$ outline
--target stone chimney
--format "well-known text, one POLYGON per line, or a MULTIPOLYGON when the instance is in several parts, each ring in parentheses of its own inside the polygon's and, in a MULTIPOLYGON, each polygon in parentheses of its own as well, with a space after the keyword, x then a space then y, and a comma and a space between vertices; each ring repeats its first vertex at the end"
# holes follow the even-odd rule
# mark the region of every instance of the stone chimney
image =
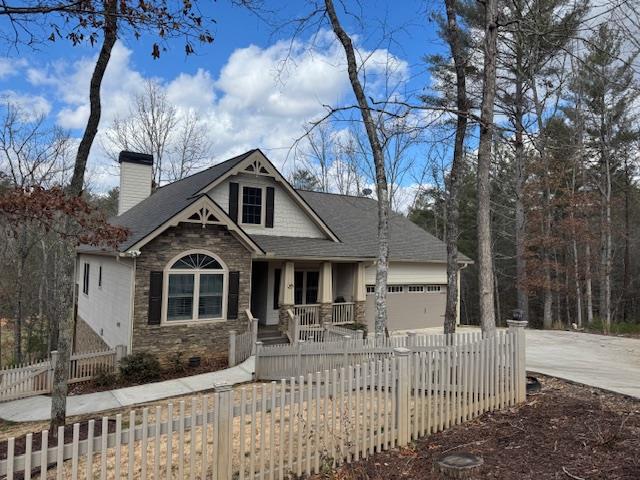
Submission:
POLYGON ((121 151, 119 155, 120 171, 119 204, 118 202, 118 215, 120 215, 151 195, 152 177, 153 155, 126 151, 121 151))

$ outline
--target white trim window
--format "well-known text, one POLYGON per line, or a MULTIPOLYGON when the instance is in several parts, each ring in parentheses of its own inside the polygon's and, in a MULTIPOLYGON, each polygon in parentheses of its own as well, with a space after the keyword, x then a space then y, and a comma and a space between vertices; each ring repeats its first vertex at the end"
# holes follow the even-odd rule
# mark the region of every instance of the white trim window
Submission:
POLYGON ((425 286, 423 285, 408 285, 408 292, 413 293, 423 293, 425 290, 425 286))
POLYGON ((366 293, 369 294, 374 294, 375 292, 375 285, 366 285, 366 293))
POLYGON ((86 261, 83 266, 83 285, 82 290, 83 294, 84 294, 88 296, 89 292, 90 282, 90 264, 86 261))
POLYGON ((404 287, 403 289, 403 285, 388 285, 387 288, 387 292, 390 293, 403 293, 404 287))
POLYGON ((265 194, 264 187, 259 186, 241 185, 240 200, 241 223, 248 225, 263 225, 264 221, 265 194))
POLYGON ((429 293, 439 293, 442 291, 441 286, 442 285, 426 285, 426 291, 429 293))
POLYGON ((210 252, 198 251, 184 253, 170 262, 165 270, 164 295, 165 301, 163 306, 164 310, 163 320, 167 323, 181 323, 188 322, 221 320, 226 317, 227 279, 228 271, 224 263, 216 256, 210 252))

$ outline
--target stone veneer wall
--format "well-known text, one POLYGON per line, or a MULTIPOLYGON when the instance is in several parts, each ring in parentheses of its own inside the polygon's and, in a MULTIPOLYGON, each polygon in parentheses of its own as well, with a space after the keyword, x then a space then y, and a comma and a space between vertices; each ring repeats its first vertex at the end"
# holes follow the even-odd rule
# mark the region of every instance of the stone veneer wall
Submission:
POLYGON ((332 303, 321 303, 319 307, 319 319, 321 324, 326 323, 331 324, 332 320, 333 308, 332 303))
POLYGON ((79 316, 77 316, 75 329, 74 344, 74 353, 82 353, 108 350, 109 346, 104 341, 100 335, 96 332, 79 316))
POLYGON ((293 309, 293 305, 280 305, 279 312, 279 329, 283 334, 287 332, 289 318, 287 312, 288 309, 293 309))
POLYGON ((171 363, 178 353, 185 362, 191 357, 215 358, 228 355, 229 330, 235 330, 239 333, 246 331, 247 321, 245 310, 250 308, 251 262, 251 254, 225 227, 208 225, 203 229, 201 224, 182 223, 175 227, 171 228, 142 248, 141 255, 137 258, 136 269, 132 351, 137 352, 144 351, 156 354, 163 364, 171 363), (182 253, 194 249, 202 249, 216 254, 226 265, 229 271, 240 271, 238 313, 238 319, 205 323, 148 325, 149 275, 151 271, 162 271, 170 260, 182 253))
POLYGON ((354 318, 355 322, 362 325, 366 325, 366 316, 365 318, 366 302, 364 301, 358 301, 354 303, 354 318))

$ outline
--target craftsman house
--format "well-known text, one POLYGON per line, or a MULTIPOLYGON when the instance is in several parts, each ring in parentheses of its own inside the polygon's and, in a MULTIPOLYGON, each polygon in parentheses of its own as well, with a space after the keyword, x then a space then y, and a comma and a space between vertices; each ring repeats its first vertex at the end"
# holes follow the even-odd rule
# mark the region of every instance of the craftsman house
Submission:
MULTIPOLYGON (((372 328, 374 313, 375 260, 377 253, 377 202, 369 198, 295 190, 260 150, 252 150, 195 174, 152 191, 152 156, 128 152, 120 153, 120 182, 119 213, 111 222, 126 227, 131 233, 115 252, 81 246, 77 256, 77 310, 75 346, 78 350, 104 346, 127 345, 130 351, 152 351, 164 360, 178 351, 187 357, 226 353, 229 330, 245 331, 249 313, 259 320, 259 327, 279 326, 285 333, 291 312, 308 323, 362 323, 372 328)), ((446 272, 446 246, 402 216, 393 214, 390 223, 390 260, 388 294, 389 330, 407 330, 442 325, 445 306, 446 272)))

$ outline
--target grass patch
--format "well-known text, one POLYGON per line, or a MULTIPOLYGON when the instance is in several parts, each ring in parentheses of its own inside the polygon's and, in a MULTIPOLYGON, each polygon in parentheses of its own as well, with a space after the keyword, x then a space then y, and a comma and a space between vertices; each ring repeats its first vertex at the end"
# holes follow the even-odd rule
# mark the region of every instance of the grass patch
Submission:
POLYGON ((585 330, 591 332, 627 336, 640 336, 640 323, 628 322, 620 322, 612 323, 608 332, 603 322, 599 319, 594 319, 593 323, 585 326, 585 330))

